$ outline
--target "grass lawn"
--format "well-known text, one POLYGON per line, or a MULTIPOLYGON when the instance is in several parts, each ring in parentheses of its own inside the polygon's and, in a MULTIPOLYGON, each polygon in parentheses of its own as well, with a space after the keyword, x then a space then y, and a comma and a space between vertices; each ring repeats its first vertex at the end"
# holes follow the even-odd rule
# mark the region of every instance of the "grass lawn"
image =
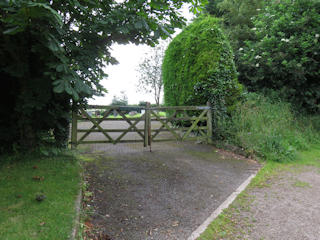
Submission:
MULTIPOLYGON (((313 166, 320 169, 320 145, 314 146, 308 151, 300 152, 298 155, 298 160, 296 161, 284 163, 279 163, 271 161, 267 161, 264 166, 257 175, 252 181, 245 191, 240 194, 233 203, 218 216, 208 227, 204 233, 202 233, 198 240, 230 239, 236 239, 237 234, 239 234, 239 229, 236 227, 241 223, 238 222, 240 218, 234 217, 240 214, 242 210, 250 209, 250 205, 252 201, 252 199, 247 193, 249 189, 260 187, 268 187, 268 180, 278 174, 281 170, 292 169, 292 167, 313 166)), ((246 219, 242 219, 241 224, 246 224, 246 219)))
POLYGON ((29 156, 10 157, 0 156, 0 240, 26 240, 37 239, 41 240, 48 239, 57 240, 70 239, 75 213, 75 201, 79 192, 80 184, 80 166, 76 157, 69 154, 64 154, 54 157, 43 157, 28 155, 29 156), (36 195, 45 195, 46 198, 42 201, 36 201, 36 195))

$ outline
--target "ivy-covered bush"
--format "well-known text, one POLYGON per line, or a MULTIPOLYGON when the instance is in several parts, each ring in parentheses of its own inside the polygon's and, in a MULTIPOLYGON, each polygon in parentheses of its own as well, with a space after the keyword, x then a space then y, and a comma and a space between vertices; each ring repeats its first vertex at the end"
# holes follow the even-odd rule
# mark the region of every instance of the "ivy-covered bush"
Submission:
POLYGON ((162 69, 163 71, 164 93, 165 105, 205 105, 207 101, 210 101, 213 107, 215 120, 214 125, 218 129, 218 120, 224 117, 233 110, 238 99, 241 94, 242 88, 237 79, 237 75, 233 59, 233 54, 229 44, 219 26, 219 19, 208 16, 202 16, 197 19, 172 40, 165 53, 162 69))
POLYGON ((285 100, 289 100, 299 109, 304 109, 311 113, 319 113, 320 109, 320 83, 319 85, 320 74, 320 2, 313 0, 282 0, 280 1, 272 1, 258 16, 254 17, 254 28, 251 29, 255 34, 256 40, 247 42, 245 47, 238 50, 240 53, 240 62, 239 69, 240 75, 239 80, 247 86, 250 91, 261 91, 268 92, 277 91, 285 100))

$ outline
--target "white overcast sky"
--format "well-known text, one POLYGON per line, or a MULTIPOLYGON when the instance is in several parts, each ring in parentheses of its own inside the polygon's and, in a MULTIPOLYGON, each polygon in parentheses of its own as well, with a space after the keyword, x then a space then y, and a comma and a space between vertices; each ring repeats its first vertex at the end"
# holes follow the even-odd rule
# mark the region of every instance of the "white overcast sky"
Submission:
MULTIPOLYGON (((121 45, 116 44, 112 46, 112 56, 118 60, 119 64, 115 65, 110 65, 105 68, 105 72, 109 75, 108 78, 102 80, 102 84, 109 92, 103 97, 96 97, 89 100, 89 104, 109 105, 111 103, 113 96, 121 96, 120 92, 123 91, 127 94, 129 104, 136 104, 140 101, 148 101, 152 103, 156 103, 155 102, 152 95, 137 91, 138 75, 137 69, 139 64, 143 59, 146 53, 150 51, 151 47, 145 45, 141 45, 137 46, 133 44, 121 45)), ((183 11, 183 15, 189 20, 193 19, 193 14, 189 12, 188 7, 184 6, 183 11)))

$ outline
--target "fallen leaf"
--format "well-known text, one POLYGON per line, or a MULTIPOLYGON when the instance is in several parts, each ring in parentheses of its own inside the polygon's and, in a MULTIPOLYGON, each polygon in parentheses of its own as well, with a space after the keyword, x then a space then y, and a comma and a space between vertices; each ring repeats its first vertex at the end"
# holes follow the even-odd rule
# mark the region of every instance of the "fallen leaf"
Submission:
POLYGON ((93 228, 93 224, 91 222, 87 221, 86 220, 85 224, 87 228, 93 228))
POLYGON ((39 166, 35 165, 34 164, 33 169, 38 169, 38 167, 39 166))
POLYGON ((41 176, 33 176, 32 179, 38 181, 43 181, 44 179, 44 177, 43 176, 39 177, 41 176))

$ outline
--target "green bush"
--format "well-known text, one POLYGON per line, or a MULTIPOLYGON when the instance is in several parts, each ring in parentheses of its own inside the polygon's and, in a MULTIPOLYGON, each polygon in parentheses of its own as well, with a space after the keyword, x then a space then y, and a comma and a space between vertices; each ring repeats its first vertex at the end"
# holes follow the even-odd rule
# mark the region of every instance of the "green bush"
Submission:
POLYGON ((239 80, 247 86, 250 91, 261 91, 268 92, 271 90, 277 90, 283 98, 294 104, 297 108, 306 110, 311 113, 320 113, 320 86, 319 82, 320 74, 320 2, 313 0, 282 0, 280 1, 272 1, 261 14, 254 18, 254 28, 251 29, 255 34, 256 39, 253 41, 248 41, 244 49, 240 48, 240 62, 238 70, 240 73, 239 80))
POLYGON ((282 161, 295 160, 297 151, 306 150, 313 144, 319 143, 320 131, 320 116, 301 116, 294 113, 290 104, 277 99, 272 99, 253 93, 246 94, 246 100, 238 106, 232 117, 232 123, 229 128, 230 134, 230 141, 234 144, 242 148, 249 155, 256 155, 265 160, 282 161))
POLYGON ((243 89, 237 80, 237 75, 233 59, 233 54, 229 44, 219 26, 219 20, 209 16, 202 16, 197 19, 172 40, 165 53, 162 69, 164 86, 164 97, 166 105, 205 105, 207 101, 211 101, 215 115, 214 127, 218 128, 218 120, 224 117, 233 110, 238 99, 243 89))

